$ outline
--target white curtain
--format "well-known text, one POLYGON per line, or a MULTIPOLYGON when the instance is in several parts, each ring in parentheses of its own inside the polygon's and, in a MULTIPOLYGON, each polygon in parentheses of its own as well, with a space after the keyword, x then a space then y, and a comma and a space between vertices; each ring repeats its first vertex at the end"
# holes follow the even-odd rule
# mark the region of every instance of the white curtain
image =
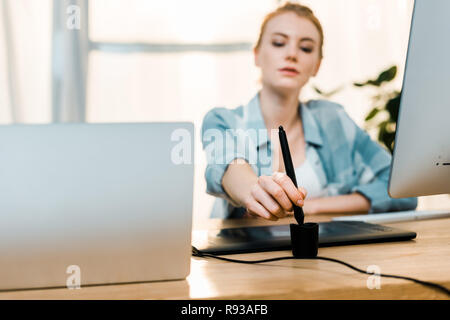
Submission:
POLYGON ((85 121, 85 100, 88 46, 87 29, 87 0, 1 0, 0 11, 0 123, 38 123, 72 121, 85 121), (81 10, 80 28, 75 29, 68 28, 67 24, 71 16, 67 9, 71 6, 75 6, 81 10))
POLYGON ((51 19, 51 0, 34 1, 14 0, 1 0, 0 7, 0 123, 27 122, 47 122, 51 120, 50 107, 50 101, 51 93, 50 79, 51 19))
MULTIPOLYGON (((89 49, 88 30, 93 29, 93 36, 108 42, 144 39, 148 42, 209 42, 254 42, 264 13, 276 7, 278 1, 243 1, 199 0, 183 1, 97 0, 88 5, 88 0, 0 0, 0 122, 82 121, 90 116, 92 121, 131 119, 158 117, 158 112, 175 107, 185 110, 198 103, 183 94, 183 99, 173 98, 158 97, 160 92, 167 96, 171 86, 179 92, 192 92, 189 78, 179 73, 200 59, 210 65, 202 69, 217 71, 206 75, 213 76, 204 84, 210 87, 207 100, 202 98, 201 104, 216 105, 229 105, 243 102, 250 97, 243 92, 256 89, 258 76, 252 65, 252 52, 244 52, 233 55, 209 54, 188 54, 170 61, 171 55, 155 56, 154 61, 167 59, 169 66, 179 66, 174 75, 180 75, 179 80, 164 81, 152 96, 152 102, 172 104, 162 108, 148 109, 148 90, 136 86, 132 89, 110 82, 116 78, 112 72, 117 68, 117 73, 125 73, 121 80, 142 81, 143 74, 148 74, 146 56, 132 55, 106 55, 100 57, 102 51, 95 51, 92 66, 88 71, 88 55, 89 49), (69 30, 66 25, 70 15, 67 10, 72 4, 80 8, 80 30, 69 30), (219 70, 229 70, 228 64, 238 64, 240 77, 219 70), (88 13, 91 8, 94 15, 92 26, 88 26, 88 13), (236 89, 233 78, 238 79, 243 90, 236 89), (106 95, 105 88, 115 93, 106 95), (249 64, 243 69, 240 64, 249 64), (235 21, 239 22, 239 29, 235 25, 235 21), (131 106, 124 106, 131 101, 131 106)), ((311 7, 322 22, 325 33, 325 57, 318 77, 310 82, 327 91, 343 84, 374 77, 384 68, 392 64, 399 65, 399 75, 393 85, 400 87, 406 50, 413 0, 305 0, 300 2, 311 7)), ((353 118, 360 124, 368 108, 367 92, 348 87, 333 98, 345 105, 353 118)), ((305 98, 313 98, 315 94, 309 86, 303 93, 305 98)), ((151 74, 158 75, 161 71, 152 67, 151 74)), ((146 76, 149 82, 154 78, 146 76)), ((200 67, 196 72, 204 72, 200 67)))

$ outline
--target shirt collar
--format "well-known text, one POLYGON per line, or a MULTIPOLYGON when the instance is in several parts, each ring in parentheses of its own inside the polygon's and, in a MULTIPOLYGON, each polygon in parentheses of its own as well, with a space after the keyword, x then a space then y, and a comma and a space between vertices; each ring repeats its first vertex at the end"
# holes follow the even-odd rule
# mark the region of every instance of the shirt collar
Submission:
POLYGON ((299 106, 301 113, 302 122, 304 133, 305 141, 308 143, 313 144, 318 146, 322 146, 323 142, 322 136, 320 132, 318 124, 311 111, 307 105, 300 103, 299 106))
MULTIPOLYGON (((299 110, 301 113, 302 122, 305 140, 308 143, 313 144, 318 146, 322 146, 323 142, 317 122, 306 104, 299 103, 299 110)), ((260 105, 259 92, 249 101, 249 103, 243 107, 243 117, 245 128, 247 129, 266 130, 265 122, 264 121, 261 110, 260 105)), ((260 147, 269 142, 269 135, 264 135, 259 137, 258 141, 254 142, 260 147)))

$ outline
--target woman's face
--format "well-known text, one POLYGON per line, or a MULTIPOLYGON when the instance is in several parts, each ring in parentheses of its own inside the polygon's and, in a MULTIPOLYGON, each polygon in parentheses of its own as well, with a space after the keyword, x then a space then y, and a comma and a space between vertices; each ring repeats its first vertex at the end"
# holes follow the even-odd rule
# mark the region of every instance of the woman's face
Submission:
POLYGON ((283 92, 301 89, 308 81, 310 77, 314 77, 317 73, 319 69, 321 61, 319 49, 320 41, 320 36, 319 32, 313 23, 306 18, 300 17, 296 14, 291 12, 287 12, 276 16, 267 22, 261 41, 259 48, 255 49, 255 64, 261 68, 263 85, 272 87, 283 92))

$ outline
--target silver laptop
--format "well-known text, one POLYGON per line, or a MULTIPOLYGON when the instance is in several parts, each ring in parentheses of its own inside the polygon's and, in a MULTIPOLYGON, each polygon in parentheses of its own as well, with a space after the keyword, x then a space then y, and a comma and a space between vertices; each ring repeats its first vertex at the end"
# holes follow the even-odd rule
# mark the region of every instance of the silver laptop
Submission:
POLYGON ((0 290, 46 287, 78 287, 86 285, 184 279, 190 272, 193 185, 193 125, 189 123, 137 123, 133 124, 68 124, 0 126, 0 290))

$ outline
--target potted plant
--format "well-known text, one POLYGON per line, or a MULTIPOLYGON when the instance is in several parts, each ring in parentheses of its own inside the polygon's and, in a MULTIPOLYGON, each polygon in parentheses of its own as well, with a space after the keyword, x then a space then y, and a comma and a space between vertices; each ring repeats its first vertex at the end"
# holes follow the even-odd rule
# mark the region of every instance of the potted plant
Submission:
MULTIPOLYGON (((378 141, 392 153, 393 151, 396 126, 397 121, 401 95, 401 91, 389 89, 387 88, 386 84, 392 81, 397 76, 397 66, 394 65, 380 73, 376 79, 370 79, 364 82, 357 82, 353 83, 353 86, 358 87, 366 87, 368 86, 376 88, 376 94, 372 96, 373 106, 365 118, 365 127, 367 130, 374 129, 376 130, 378 141)), ((328 98, 341 90, 344 86, 342 86, 328 93, 326 93, 316 87, 313 88, 319 95, 328 98)))

